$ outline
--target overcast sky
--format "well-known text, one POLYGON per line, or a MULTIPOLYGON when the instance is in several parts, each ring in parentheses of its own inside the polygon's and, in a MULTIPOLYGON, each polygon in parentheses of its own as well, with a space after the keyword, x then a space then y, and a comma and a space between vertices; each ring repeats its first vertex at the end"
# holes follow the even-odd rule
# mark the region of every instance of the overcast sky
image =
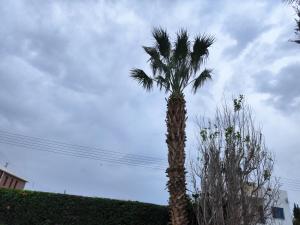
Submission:
MULTIPOLYGON (((84 1, 26 0, 8 1, 0 0, 0 83, 0 130, 80 145, 96 147, 119 152, 152 156, 165 159, 167 155, 165 140, 165 128, 166 95, 156 90, 150 93, 145 92, 136 82, 129 78, 130 68, 137 67, 150 71, 147 65, 147 57, 140 46, 152 44, 151 29, 156 26, 166 27, 172 38, 179 28, 186 28, 191 37, 203 33, 215 35, 216 41, 211 50, 207 66, 214 69, 213 81, 207 83, 196 95, 186 92, 188 115, 188 141, 187 146, 188 156, 195 153, 195 116, 211 115, 224 98, 228 98, 243 93, 254 110, 256 121, 262 125, 268 147, 276 154, 276 176, 283 177, 283 189, 288 190, 290 202, 300 202, 300 128, 300 46, 288 41, 294 37, 294 12, 290 6, 285 5, 279 0, 251 0, 247 1, 231 0, 148 1, 144 0, 113 1, 100 1, 92 0, 84 1)), ((102 161, 66 156, 47 152, 31 150, 11 145, 0 144, 0 165, 10 162, 8 168, 28 180, 27 189, 74 194, 143 201, 161 204, 167 204, 168 195, 165 189, 166 178, 163 170, 107 163, 102 161)))

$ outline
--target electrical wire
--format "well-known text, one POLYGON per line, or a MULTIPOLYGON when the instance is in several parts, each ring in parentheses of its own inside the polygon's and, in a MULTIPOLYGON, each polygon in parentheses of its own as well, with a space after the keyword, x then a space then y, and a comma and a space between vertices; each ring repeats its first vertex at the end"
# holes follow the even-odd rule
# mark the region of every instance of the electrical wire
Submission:
MULTIPOLYGON (((128 154, 117 151, 104 150, 104 149, 96 147, 92 147, 67 143, 59 141, 36 137, 0 130, 0 143, 5 144, 11 145, 27 149, 53 153, 62 155, 101 161, 114 164, 140 167, 161 170, 165 170, 166 166, 167 168, 166 159, 161 158, 143 155, 135 154, 128 154)), ((289 178, 283 177, 276 177, 283 181, 282 183, 285 188, 291 191, 295 191, 300 192, 300 180, 296 179, 289 178)))
POLYGON ((39 138, 32 137, 9 132, 2 131, 0 133, 0 143, 12 145, 28 149, 41 151, 54 153, 63 155, 72 156, 80 158, 84 158, 113 163, 131 166, 138 166, 146 168, 158 169, 162 170, 166 168, 166 164, 161 163, 163 159, 152 157, 140 155, 129 154, 125 154, 120 152, 103 150, 98 148, 84 146, 71 144, 39 138))
MULTIPOLYGON (((61 148, 72 148, 85 150, 89 150, 90 152, 94 152, 98 153, 101 152, 105 154, 124 156, 124 153, 115 151, 105 150, 104 150, 100 148, 83 146, 82 145, 78 145, 67 143, 62 142, 48 139, 35 137, 24 135, 19 134, 6 131, 0 130, 0 136, 1 134, 5 137, 10 137, 24 140, 29 141, 33 141, 36 143, 40 143, 52 146, 57 146, 61 148)), ((155 157, 142 155, 134 154, 126 154, 127 157, 130 157, 138 160, 155 161, 159 161, 164 162, 165 160, 164 159, 155 157)))

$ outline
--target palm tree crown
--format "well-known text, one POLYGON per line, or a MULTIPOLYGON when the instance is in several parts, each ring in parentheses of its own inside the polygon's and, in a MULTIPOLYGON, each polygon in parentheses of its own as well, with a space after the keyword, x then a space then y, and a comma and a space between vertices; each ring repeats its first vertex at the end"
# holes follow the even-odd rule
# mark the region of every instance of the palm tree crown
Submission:
POLYGON ((149 60, 152 71, 152 76, 147 75, 143 70, 135 68, 131 70, 131 76, 135 79, 147 90, 151 90, 155 82, 159 88, 171 93, 172 94, 181 94, 186 87, 190 84, 194 85, 192 88, 195 93, 198 88, 202 86, 207 79, 211 79, 211 69, 202 69, 202 66, 209 54, 208 48, 213 44, 214 38, 208 35, 196 36, 192 44, 189 40, 187 31, 182 29, 177 34, 176 39, 172 47, 167 31, 160 28, 155 28, 152 34, 155 40, 154 46, 150 47, 143 47, 146 53, 150 56, 149 60))

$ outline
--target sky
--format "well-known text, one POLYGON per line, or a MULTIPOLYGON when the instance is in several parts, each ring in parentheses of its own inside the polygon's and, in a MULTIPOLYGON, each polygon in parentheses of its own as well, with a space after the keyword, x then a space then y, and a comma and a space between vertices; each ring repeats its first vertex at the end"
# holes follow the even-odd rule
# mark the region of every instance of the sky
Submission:
MULTIPOLYGON (((255 119, 262 127, 268 148, 276 155, 275 175, 282 178, 282 188, 288 191, 290 203, 300 202, 300 129, 300 46, 290 41, 294 37, 295 13, 290 6, 283 4, 281 0, 224 0, 148 1, 144 0, 96 1, 29 0, 8 1, 0 0, 0 58, 0 131, 53 140, 74 145, 89 146, 116 152, 125 156, 154 157, 162 160, 162 169, 110 163, 106 160, 77 157, 49 152, 45 146, 25 147, 0 142, 0 166, 8 162, 8 169, 28 180, 26 189, 79 195, 142 201, 159 204, 167 204, 166 178, 164 172, 167 154, 165 135, 166 94, 156 89, 148 93, 129 77, 131 69, 137 67, 149 72, 148 59, 141 46, 151 46, 154 42, 151 32, 154 27, 165 27, 173 40, 178 29, 186 28, 191 38, 199 34, 209 34, 215 37, 206 66, 213 69, 213 80, 206 83, 194 96, 189 89, 185 93, 188 114, 187 129, 187 152, 188 160, 196 153, 197 127, 195 121, 198 116, 210 116, 224 100, 243 93, 254 111, 255 119)), ((56 146, 58 153, 61 149, 56 146)))

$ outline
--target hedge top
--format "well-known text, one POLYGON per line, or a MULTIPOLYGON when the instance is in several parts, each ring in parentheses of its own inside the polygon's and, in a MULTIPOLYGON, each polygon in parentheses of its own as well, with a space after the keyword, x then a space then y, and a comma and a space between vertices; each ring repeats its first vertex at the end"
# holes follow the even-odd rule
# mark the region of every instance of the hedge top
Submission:
POLYGON ((166 206, 162 206, 134 201, 125 201, 108 199, 77 196, 71 195, 40 192, 0 189, 0 224, 11 225, 166 225, 168 222, 168 210, 166 206))

